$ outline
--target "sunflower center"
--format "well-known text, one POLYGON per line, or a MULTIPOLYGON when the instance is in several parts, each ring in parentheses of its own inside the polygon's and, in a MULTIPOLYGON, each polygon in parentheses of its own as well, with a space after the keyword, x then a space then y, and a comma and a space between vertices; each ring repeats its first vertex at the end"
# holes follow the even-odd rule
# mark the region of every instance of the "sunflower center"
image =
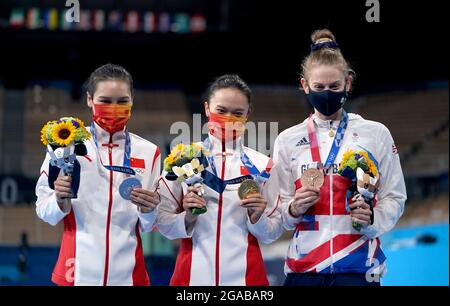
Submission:
POLYGON ((70 136, 71 132, 67 129, 63 129, 59 131, 58 136, 62 139, 66 139, 70 136))

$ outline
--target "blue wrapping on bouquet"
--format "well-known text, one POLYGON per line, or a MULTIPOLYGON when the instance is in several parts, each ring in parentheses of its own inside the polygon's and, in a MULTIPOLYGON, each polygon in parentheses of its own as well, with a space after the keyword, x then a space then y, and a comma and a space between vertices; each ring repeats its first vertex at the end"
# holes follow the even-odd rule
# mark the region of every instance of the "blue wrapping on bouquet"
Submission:
MULTIPOLYGON (((80 181, 80 174, 81 170, 80 163, 75 159, 73 166, 73 171, 71 174, 72 179, 71 190, 72 194, 72 198, 77 198, 77 194, 79 189, 80 181)), ((48 183, 50 188, 54 190, 54 183, 59 175, 59 174, 61 170, 58 166, 54 166, 49 163, 48 183)))

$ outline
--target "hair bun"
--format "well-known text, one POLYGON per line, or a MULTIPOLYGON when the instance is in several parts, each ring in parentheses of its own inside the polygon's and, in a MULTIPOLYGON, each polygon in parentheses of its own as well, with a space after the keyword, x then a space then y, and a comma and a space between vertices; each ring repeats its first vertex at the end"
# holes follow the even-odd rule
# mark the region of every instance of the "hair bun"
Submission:
POLYGON ((311 35, 311 38, 312 42, 311 47, 311 51, 314 51, 319 50, 323 48, 335 49, 339 49, 339 46, 336 41, 335 37, 331 31, 327 29, 322 29, 314 31, 311 35))
POLYGON ((314 31, 311 35, 311 39, 313 44, 315 44, 332 41, 336 42, 335 36, 333 34, 330 30, 326 29, 321 29, 314 31))

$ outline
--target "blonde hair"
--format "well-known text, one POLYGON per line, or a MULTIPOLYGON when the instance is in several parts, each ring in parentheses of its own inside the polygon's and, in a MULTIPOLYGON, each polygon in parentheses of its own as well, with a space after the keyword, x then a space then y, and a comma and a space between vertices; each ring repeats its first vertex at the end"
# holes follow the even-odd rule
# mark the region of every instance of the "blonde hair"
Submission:
POLYGON ((309 55, 305 57, 302 63, 302 77, 308 80, 310 70, 315 66, 323 65, 334 66, 342 70, 345 77, 351 74, 354 78, 355 74, 349 64, 342 54, 336 41, 335 37, 331 31, 327 29, 320 29, 315 31, 311 35, 311 51, 309 55))

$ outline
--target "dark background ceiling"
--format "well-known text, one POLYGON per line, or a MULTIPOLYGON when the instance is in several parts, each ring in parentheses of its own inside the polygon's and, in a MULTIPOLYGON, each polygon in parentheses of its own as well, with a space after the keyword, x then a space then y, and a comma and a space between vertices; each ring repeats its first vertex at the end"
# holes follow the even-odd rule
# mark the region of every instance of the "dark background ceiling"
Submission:
MULTIPOLYGON (((0 29, 0 81, 7 87, 22 87, 35 79, 66 79, 72 81, 75 97, 80 91, 81 85, 93 69, 102 64, 111 62, 123 65, 132 72, 138 84, 173 84, 180 87, 189 94, 197 94, 216 76, 226 73, 237 73, 250 83, 296 85, 302 59, 309 50, 309 36, 314 29, 327 26, 334 32, 343 51, 357 73, 356 94, 381 86, 402 86, 406 84, 419 84, 432 80, 448 80, 447 29, 445 1, 431 1, 381 0, 381 23, 369 23, 365 20, 366 0, 314 1, 299 1, 287 0, 271 1, 219 0, 101 1, 80 1, 82 9, 119 9, 125 11, 135 9, 174 12, 204 12, 209 26, 205 34, 151 34, 139 33, 133 34, 106 32, 65 32, 61 31, 0 29)), ((51 7, 62 8, 65 1, 2 1, 0 5, 0 19, 8 21, 10 9, 17 6, 46 8, 51 7)))

